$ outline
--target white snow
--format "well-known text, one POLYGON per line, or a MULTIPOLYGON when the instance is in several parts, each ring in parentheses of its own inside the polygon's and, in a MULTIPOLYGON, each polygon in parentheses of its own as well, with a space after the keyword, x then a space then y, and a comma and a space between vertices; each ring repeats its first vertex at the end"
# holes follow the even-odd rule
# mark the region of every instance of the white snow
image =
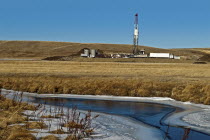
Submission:
POLYGON ((198 126, 204 127, 210 129, 210 122, 209 124, 210 120, 210 110, 205 110, 202 112, 193 113, 183 117, 183 120, 187 122, 195 125, 198 126))
MULTIPOLYGON (((92 127, 96 129, 94 129, 94 134, 89 137, 91 138, 87 138, 85 139, 104 140, 163 140, 165 136, 164 132, 152 126, 139 122, 136 121, 131 118, 124 117, 115 115, 108 115, 108 114, 92 112, 92 116, 99 115, 99 117, 98 117, 92 121, 92 127)), ((49 126, 50 123, 50 130, 49 129, 33 129, 33 131, 38 132, 33 134, 38 138, 46 136, 52 134, 48 132, 51 131, 59 129, 58 128, 58 119, 54 118, 49 118, 45 119, 42 119, 43 122, 49 126)), ((25 115, 29 115, 31 119, 37 120, 41 119, 40 118, 43 114, 41 113, 40 115, 39 110, 42 110, 42 112, 45 112, 44 115, 48 115, 49 109, 54 111, 55 107, 47 105, 43 108, 47 111, 43 111, 41 107, 37 112, 31 111, 25 111, 24 113, 25 115)), ((4 92, 8 97, 12 95, 15 91, 13 91, 3 90, 3 94, 4 92), (6 94, 9 93, 10 92, 11 94, 6 94)), ((58 136, 60 140, 65 139, 67 135, 65 134, 58 134, 54 136, 58 136)), ((88 112, 79 110, 77 110, 83 114, 88 112)), ((64 108, 64 112, 67 112, 67 108, 64 108)), ((27 95, 31 94, 25 93, 23 94, 27 95)), ((32 94, 37 96, 39 95, 37 94, 32 94)), ((62 96, 58 96, 56 97, 60 97, 62 96)), ((40 95, 43 97, 45 96, 40 95)), ((46 94, 45 97, 47 96, 46 94)))
MULTIPOLYGON (((209 134, 210 134, 210 106, 208 105, 189 103, 191 102, 184 102, 176 101, 170 98, 154 97, 125 97, 107 96, 81 95, 59 94, 43 94, 29 93, 25 92, 23 96, 41 97, 39 98, 51 97, 74 98, 92 99, 99 100, 103 100, 126 101, 145 102, 152 103, 156 103, 174 106, 184 109, 184 111, 180 112, 173 113, 169 115, 164 119, 164 123, 176 126, 180 126, 189 127, 195 130, 209 134)), ((94 123, 97 127, 96 132, 97 132, 96 139, 111 139, 115 140, 120 139, 120 140, 125 139, 138 139, 143 140, 154 139, 152 140, 159 139, 163 139, 163 134, 160 130, 155 128, 133 120, 125 117, 98 113, 101 116, 95 120, 94 123)), ((13 90, 9 92, 14 92, 13 90)))
MULTIPOLYGON (((155 140, 162 140, 164 137, 164 133, 157 129, 148 125, 142 124, 144 123, 134 121, 131 119, 124 117, 113 115, 109 115, 101 113, 98 113, 92 112, 92 116, 98 115, 100 116, 92 121, 92 127, 96 129, 95 130, 94 134, 89 137, 91 138, 87 138, 85 139, 104 140, 146 140, 150 139, 155 140)), ((43 122, 49 126, 50 123, 50 128, 48 129, 34 129, 32 130, 38 132, 33 134, 38 138, 50 135, 49 131, 53 131, 58 129, 59 119, 53 118, 45 118, 47 119, 43 119, 43 122)), ((31 120, 32 119, 39 120, 42 114, 39 114, 39 110, 34 113, 33 111, 25 111, 24 114, 26 115, 30 115, 31 120)), ((60 137, 58 138, 62 140, 64 139, 69 135, 65 134, 58 134, 54 136, 60 137)), ((56 109, 53 106, 45 105, 45 110, 52 110, 56 109)), ((78 111, 81 113, 86 113, 86 111, 78 111)), ((67 108, 64 108, 64 112, 67 112, 67 108)), ((43 115, 48 115, 50 114, 46 113, 43 115)), ((65 128, 62 129, 67 131, 65 128)), ((42 109, 44 108, 39 109, 42 110, 42 109)))
POLYGON ((122 140, 163 140, 164 138, 164 133, 162 132, 158 129, 142 123, 140 122, 138 122, 128 118, 120 116, 103 114, 100 113, 100 115, 93 123, 97 126, 98 126, 96 130, 97 133, 104 134, 105 137, 102 139, 113 140, 117 139, 122 140), (103 133, 106 132, 105 134, 103 133))

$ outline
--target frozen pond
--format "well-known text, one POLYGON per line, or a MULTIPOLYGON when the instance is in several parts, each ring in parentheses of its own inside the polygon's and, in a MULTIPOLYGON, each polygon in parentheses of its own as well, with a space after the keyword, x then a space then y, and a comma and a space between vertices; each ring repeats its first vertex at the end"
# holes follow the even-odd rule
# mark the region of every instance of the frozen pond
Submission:
MULTIPOLYGON (((179 108, 167 105, 150 103, 134 102, 118 101, 102 100, 80 99, 65 98, 57 97, 45 98, 33 97, 35 98, 30 98, 30 101, 37 103, 42 103, 46 104, 59 106, 72 107, 77 106, 78 109, 83 110, 91 110, 95 112, 99 112, 117 115, 121 115, 122 116, 131 118, 137 121, 141 121, 142 122, 153 126, 156 127, 162 131, 167 135, 169 139, 174 140, 178 140, 182 139, 183 135, 184 135, 185 129, 177 126, 178 127, 168 127, 166 124, 165 126, 162 120, 169 114, 173 112, 180 112, 183 110, 179 108)), ((205 140, 209 140, 210 136, 196 131, 191 130, 188 137, 189 140, 196 140, 200 139, 205 140)))
MULTIPOLYGON (((204 116, 207 114, 196 113, 197 109, 190 104, 181 103, 173 100, 169 98, 146 98, 124 97, 102 96, 64 95, 41 95, 30 93, 25 93, 24 100, 29 102, 38 103, 56 106, 63 106, 67 108, 71 108, 75 106, 80 110, 91 110, 97 113, 101 113, 100 117, 94 122, 100 126, 98 133, 106 133, 107 137, 98 139, 137 139, 146 140, 151 139, 164 140, 168 139, 175 140, 182 140, 184 133, 189 133, 188 140, 196 140, 200 139, 205 140, 209 140, 210 136, 201 132, 206 132, 209 134, 208 121, 206 122, 207 126, 204 130, 196 128, 203 128, 198 126, 190 122, 195 122, 199 119, 202 123, 202 119, 197 116, 204 116), (187 132, 183 126, 195 129, 187 132), (166 124, 170 124, 169 128, 166 124), (185 122, 181 120, 182 117, 185 122), (194 130, 199 130, 199 132, 194 130), (183 108, 187 110, 181 109, 183 108)), ((11 91, 13 93, 15 92, 11 91)))

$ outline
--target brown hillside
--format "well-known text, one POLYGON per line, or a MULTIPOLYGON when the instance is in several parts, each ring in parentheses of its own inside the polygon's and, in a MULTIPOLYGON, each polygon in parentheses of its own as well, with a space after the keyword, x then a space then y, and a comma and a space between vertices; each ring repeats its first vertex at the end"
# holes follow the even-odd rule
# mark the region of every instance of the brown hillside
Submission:
POLYGON ((210 48, 185 48, 181 49, 170 49, 173 51, 177 51, 178 55, 188 56, 186 57, 189 59, 191 59, 205 61, 210 61, 209 54, 210 56, 210 48))
MULTIPOLYGON (((39 57, 41 58, 53 56, 65 56, 70 55, 76 53, 82 49, 85 48, 95 49, 99 49, 107 53, 130 53, 132 50, 132 45, 112 44, 107 44, 87 43, 78 43, 62 42, 58 42, 38 41, 0 41, 0 57, 3 58, 21 58, 25 57, 30 58, 39 57)), ((142 46, 141 48, 145 48, 147 52, 170 52, 168 51, 169 50, 150 47, 142 46)))
MULTIPOLYGON (((76 53, 80 51, 81 49, 86 48, 95 49, 99 49, 106 53, 130 53, 132 50, 132 45, 114 44, 110 44, 88 43, 81 43, 61 42, 39 41, 0 41, 0 58, 31 58, 29 59, 37 58, 41 59, 43 58, 57 56, 68 56, 76 53)), ((140 48, 144 48, 146 51, 146 53, 155 52, 166 53, 173 53, 176 55, 188 57, 195 59, 197 59, 201 57, 205 54, 210 51, 210 50, 206 49, 199 50, 193 49, 195 50, 185 49, 163 49, 145 46, 140 46, 140 48)))

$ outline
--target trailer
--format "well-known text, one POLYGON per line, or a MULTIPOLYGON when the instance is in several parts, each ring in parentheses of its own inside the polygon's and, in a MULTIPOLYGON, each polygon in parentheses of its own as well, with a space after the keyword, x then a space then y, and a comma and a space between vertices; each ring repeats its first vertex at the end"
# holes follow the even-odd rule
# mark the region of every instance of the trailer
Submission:
POLYGON ((149 56, 151 58, 168 58, 173 59, 174 57, 174 55, 169 53, 150 53, 149 56))

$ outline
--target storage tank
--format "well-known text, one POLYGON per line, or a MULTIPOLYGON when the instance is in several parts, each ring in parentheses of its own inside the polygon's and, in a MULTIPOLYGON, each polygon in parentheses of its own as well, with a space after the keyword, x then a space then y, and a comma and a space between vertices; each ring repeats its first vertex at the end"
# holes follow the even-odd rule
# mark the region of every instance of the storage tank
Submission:
POLYGON ((172 54, 170 54, 169 58, 172 59, 174 59, 174 55, 172 54))
POLYGON ((84 54, 87 56, 89 56, 89 49, 84 49, 84 54))
POLYGON ((95 58, 96 56, 96 50, 95 49, 91 49, 90 56, 91 58, 95 58))
POLYGON ((145 49, 141 49, 140 52, 140 54, 144 55, 145 53, 145 49))

